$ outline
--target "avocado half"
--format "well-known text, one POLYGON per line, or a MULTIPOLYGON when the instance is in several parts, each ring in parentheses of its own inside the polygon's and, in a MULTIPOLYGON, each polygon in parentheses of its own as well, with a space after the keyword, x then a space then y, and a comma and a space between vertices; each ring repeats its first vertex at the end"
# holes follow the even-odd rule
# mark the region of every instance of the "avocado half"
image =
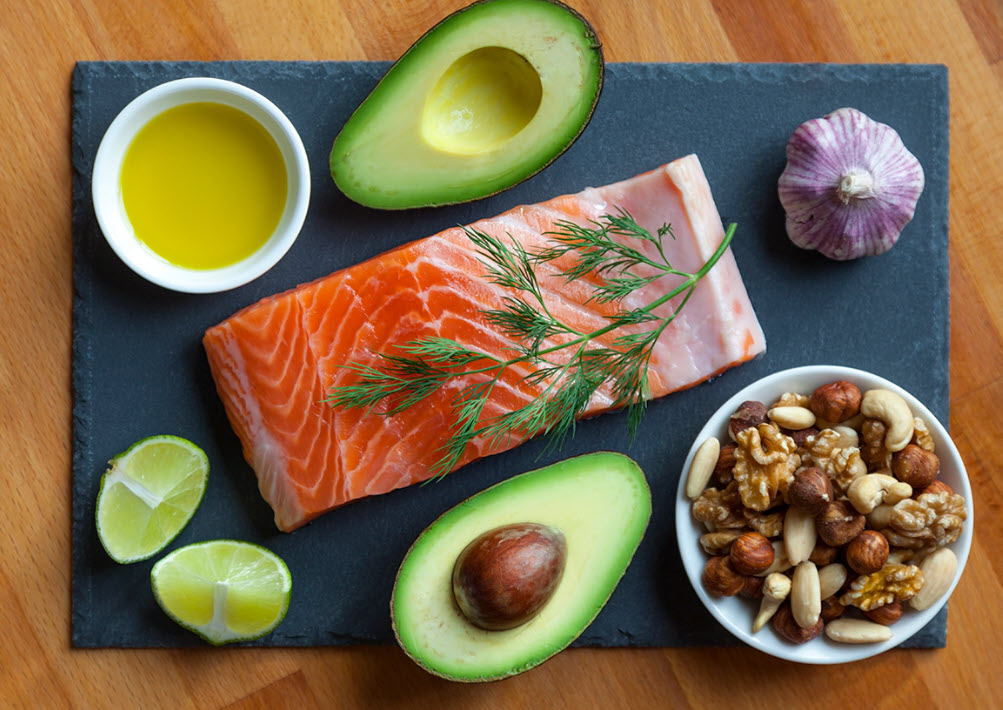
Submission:
POLYGON ((645 532, 651 513, 651 493, 641 468, 632 459, 617 453, 600 452, 576 457, 514 477, 474 495, 442 515, 420 535, 407 554, 398 573, 391 602, 393 628, 399 644, 414 661, 433 674, 458 682, 494 681, 529 670, 564 649, 584 631, 600 612, 625 572, 645 532), (479 535, 502 525, 527 522, 542 523, 563 531, 568 551, 563 576, 549 601, 537 615, 521 626, 501 631, 487 631, 470 623, 461 613, 453 597, 452 578, 454 563, 467 544, 479 535))
POLYGON ((553 0, 483 0, 451 14, 424 34, 392 67, 346 123, 333 144, 329 166, 336 185, 351 199, 368 207, 398 209, 459 203, 485 197, 514 186, 546 167, 572 144, 588 124, 602 88, 604 65, 600 44, 590 23, 571 8, 553 0))

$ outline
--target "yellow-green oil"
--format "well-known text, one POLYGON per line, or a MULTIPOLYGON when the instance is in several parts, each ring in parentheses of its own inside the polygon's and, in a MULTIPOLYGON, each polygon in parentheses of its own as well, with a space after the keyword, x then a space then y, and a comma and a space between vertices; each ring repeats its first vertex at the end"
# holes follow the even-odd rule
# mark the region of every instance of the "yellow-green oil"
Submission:
POLYGON ((124 207, 137 238, 158 255, 176 265, 193 269, 215 269, 235 263, 256 252, 271 237, 284 211, 287 195, 287 176, 283 157, 273 137, 255 120, 240 110, 222 104, 205 102, 184 104, 160 113, 139 131, 125 154, 120 179, 124 207))

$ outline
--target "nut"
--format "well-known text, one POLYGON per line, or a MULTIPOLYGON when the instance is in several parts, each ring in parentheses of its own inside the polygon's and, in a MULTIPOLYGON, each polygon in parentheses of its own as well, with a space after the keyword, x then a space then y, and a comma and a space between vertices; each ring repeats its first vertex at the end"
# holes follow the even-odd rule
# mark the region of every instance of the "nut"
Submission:
POLYGON ((784 521, 784 548, 790 564, 794 565, 808 559, 815 547, 817 535, 815 519, 812 513, 803 509, 791 506, 787 510, 784 521))
POLYGON ((747 575, 754 575, 769 568, 775 557, 775 552, 771 542, 764 536, 757 532, 744 532, 737 537, 731 545, 729 554, 733 569, 740 574, 747 575))
POLYGON ((798 564, 792 578, 792 587, 790 595, 791 609, 796 623, 803 628, 813 628, 819 620, 821 608, 821 598, 818 571, 814 564, 807 560, 798 564))
POLYGON ((839 439, 836 441, 835 446, 842 449, 859 447, 860 438, 857 431, 845 425, 836 425, 831 428, 835 433, 839 435, 839 439))
POLYGON ((883 389, 874 389, 866 392, 862 397, 860 409, 865 416, 880 420, 885 423, 888 429, 885 438, 885 447, 888 451, 895 452, 904 449, 911 440, 914 432, 914 418, 906 401, 899 395, 889 390, 883 389))
POLYGON ((890 549, 887 538, 882 534, 874 530, 864 530, 848 544, 845 551, 846 562, 858 574, 867 575, 878 571, 886 564, 890 549))
POLYGON ((824 623, 828 623, 833 620, 842 616, 845 610, 845 606, 839 602, 837 597, 834 595, 822 600, 821 606, 820 617, 824 623))
POLYGON ((839 555, 839 548, 829 546, 822 542, 818 541, 808 559, 814 563, 820 568, 835 562, 839 555))
POLYGON ((780 429, 781 433, 792 438, 799 449, 804 446, 810 437, 815 437, 821 432, 817 427, 812 426, 804 429, 796 430, 781 427, 780 429))
POLYGON ((857 536, 864 529, 866 520, 864 516, 856 511, 849 502, 841 500, 829 504, 823 513, 816 518, 816 527, 819 535, 826 544, 836 547, 842 546, 857 536))
POLYGON ((743 576, 735 571, 728 556, 721 555, 710 558, 705 565, 702 576, 702 580, 708 592, 718 596, 735 596, 741 591, 745 584, 743 576))
POLYGON ((812 466, 802 468, 795 472, 793 480, 788 485, 786 497, 787 502, 791 505, 809 512, 813 515, 819 515, 835 498, 831 481, 826 473, 819 468, 812 466))
POLYGON ((699 544, 706 553, 710 555, 728 555, 732 542, 742 533, 737 529, 727 529, 718 531, 706 533, 700 537, 699 544))
POLYGON ((908 484, 914 489, 924 488, 934 483, 940 468, 940 462, 938 457, 933 453, 913 444, 909 444, 902 450, 894 454, 892 458, 892 473, 899 480, 908 484))
POLYGON ((735 450, 738 446, 734 443, 729 443, 721 447, 718 459, 713 472, 712 477, 718 487, 725 487, 731 482, 733 474, 732 472, 735 464, 735 450))
POLYGON ((819 591, 820 595, 823 599, 834 595, 842 589, 847 579, 847 570, 842 564, 836 563, 832 563, 823 567, 819 568, 819 591))
POLYGON ((745 576, 743 587, 738 594, 744 598, 757 599, 763 596, 764 578, 753 576, 745 576))
POLYGON ((732 414, 729 421, 729 432, 734 440, 739 432, 752 427, 756 427, 767 422, 767 410, 764 403, 757 401, 746 401, 741 404, 734 414, 732 414))
POLYGON ((775 504, 777 497, 785 491, 800 463, 800 456, 796 453, 797 447, 791 439, 783 435, 775 424, 770 423, 742 430, 737 436, 736 463, 733 470, 734 482, 738 484, 742 504, 746 507, 759 511, 767 510, 775 504))
POLYGON ((817 417, 833 423, 841 423, 856 415, 860 410, 862 396, 858 387, 852 383, 840 380, 823 385, 815 390, 808 405, 810 409, 817 417))
POLYGON ((764 578, 762 589, 763 595, 759 611, 754 620, 752 629, 753 633, 758 632, 775 613, 791 591, 791 581, 787 576, 780 573, 772 573, 764 578))
POLYGON ((696 499, 706 487, 716 466, 720 451, 720 443, 716 437, 710 437, 701 444, 695 454, 689 470, 686 486, 686 494, 691 499, 696 499))
POLYGON ((950 548, 941 548, 932 553, 925 558, 920 566, 924 581, 922 588, 909 600, 910 606, 917 610, 923 610, 929 608, 943 596, 951 585, 957 571, 958 561, 956 556, 950 548))
POLYGON ((791 610, 790 604, 784 603, 777 610, 772 619, 773 627, 779 635, 790 642, 800 644, 816 638, 823 630, 824 622, 819 618, 815 625, 809 628, 804 628, 798 625, 791 610))
POLYGON ((912 495, 912 489, 909 485, 898 480, 892 476, 880 473, 872 473, 859 477, 852 482, 847 491, 847 497, 855 509, 859 512, 865 514, 871 513, 875 508, 883 503, 892 505, 912 495))
POLYGON ((866 516, 867 522, 867 527, 874 529, 881 530, 888 527, 891 521, 894 510, 894 506, 886 504, 881 504, 874 508, 874 510, 866 516))
POLYGON ((867 611, 862 612, 867 619, 873 622, 887 626, 891 625, 900 619, 903 613, 903 606, 901 602, 893 602, 883 606, 867 611))
POLYGON ((942 493, 946 492, 950 495, 954 494, 953 489, 946 483, 940 480, 936 480, 918 492, 916 498, 927 493, 942 493))
POLYGON ((774 563, 766 570, 755 575, 765 577, 773 573, 783 572, 790 568, 792 565, 787 556, 783 541, 778 540, 772 542, 774 549, 774 563))
POLYGON ((793 430, 803 430, 813 426, 815 423, 816 418, 813 412, 805 407, 793 406, 780 406, 772 408, 768 412, 768 417, 779 426, 785 428, 793 430))
POLYGON ((827 637, 834 641, 842 643, 874 643, 886 641, 892 637, 892 631, 886 626, 862 619, 839 618, 825 625, 825 632, 827 637))
POLYGON ((895 564, 886 564, 879 572, 859 577, 851 583, 849 590, 840 597, 840 602, 846 605, 852 605, 866 611, 897 601, 903 601, 912 597, 924 586, 924 577, 920 568, 913 565, 895 564))

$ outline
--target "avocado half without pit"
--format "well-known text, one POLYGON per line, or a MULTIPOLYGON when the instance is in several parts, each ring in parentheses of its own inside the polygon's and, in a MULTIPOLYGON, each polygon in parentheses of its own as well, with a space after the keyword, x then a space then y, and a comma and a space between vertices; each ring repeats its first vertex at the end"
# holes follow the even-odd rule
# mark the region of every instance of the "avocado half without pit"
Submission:
POLYGON ((602 88, 604 65, 600 44, 590 23, 572 9, 554 0, 483 0, 451 14, 424 34, 391 68, 346 123, 334 142, 329 165, 336 185, 352 200, 374 208, 399 209, 466 202, 500 192, 536 174, 565 151, 588 124, 602 88))
POLYGON ((419 536, 402 562, 390 604, 395 635, 404 652, 427 671, 450 680, 468 682, 499 680, 533 668, 567 647, 590 625, 609 599, 627 569, 647 527, 651 512, 651 495, 643 472, 634 461, 620 454, 603 452, 576 457, 511 478, 475 495, 443 514, 419 536))

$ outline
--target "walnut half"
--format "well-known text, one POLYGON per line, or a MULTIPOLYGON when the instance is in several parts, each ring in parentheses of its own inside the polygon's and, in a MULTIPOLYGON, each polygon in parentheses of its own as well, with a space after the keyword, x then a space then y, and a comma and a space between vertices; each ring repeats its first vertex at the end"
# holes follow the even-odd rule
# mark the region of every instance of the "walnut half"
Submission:
POLYGON ((743 504, 748 508, 758 511, 767 510, 777 502, 778 495, 783 493, 793 477, 793 473, 800 466, 800 457, 796 452, 798 447, 792 438, 783 434, 775 424, 767 423, 740 431, 736 436, 738 446, 735 452, 736 461, 733 473, 734 480, 738 485, 743 504))

